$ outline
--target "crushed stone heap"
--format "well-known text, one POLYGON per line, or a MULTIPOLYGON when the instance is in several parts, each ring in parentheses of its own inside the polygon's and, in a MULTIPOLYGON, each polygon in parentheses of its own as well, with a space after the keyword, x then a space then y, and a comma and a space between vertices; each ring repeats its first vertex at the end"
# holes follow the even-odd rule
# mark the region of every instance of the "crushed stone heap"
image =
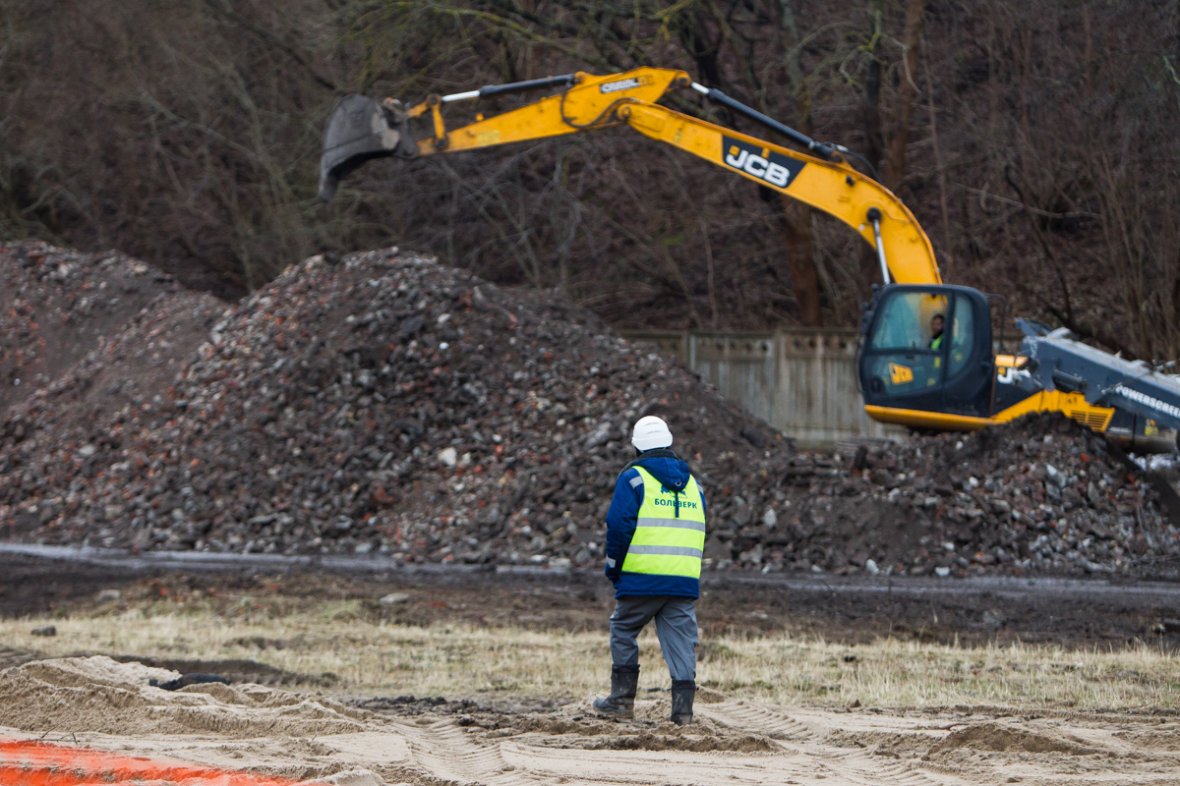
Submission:
POLYGON ((50 383, 97 346, 98 342, 121 328, 154 299, 175 294, 181 290, 177 282, 144 263, 117 252, 83 254, 36 241, 0 245, 0 414, 50 383))
POLYGON ((1180 578, 1180 530, 1161 507, 1160 493, 1175 494, 1157 487, 1100 435, 1057 413, 1046 413, 970 433, 952 433, 916 438, 906 444, 860 448, 847 457, 802 455, 791 458, 785 479, 794 508, 772 532, 763 527, 750 529, 736 548, 757 549, 777 542, 788 548, 793 568, 815 565, 838 571, 848 564, 872 573, 935 573, 1097 574, 1120 573, 1180 578))
MULTIPOLYGON (((599 566, 603 518, 616 474, 630 457, 629 427, 640 414, 662 414, 672 422, 677 447, 698 472, 709 498, 711 525, 705 555, 711 568, 956 575, 971 573, 1165 573, 1177 564, 1180 538, 1142 474, 1115 456, 1102 438, 1059 416, 1042 416, 972 434, 914 438, 910 443, 861 449, 853 454, 794 451, 790 440, 739 409, 671 360, 618 338, 594 317, 548 294, 502 289, 423 257, 391 250, 308 259, 230 309, 204 296, 169 289, 46 384, 0 414, 0 538, 126 548, 316 554, 382 554, 407 562, 599 566)), ((13 275, 14 255, 0 253, 0 275, 13 275)))
MULTIPOLYGON (((597 560, 601 512, 617 472, 632 455, 627 440, 630 421, 649 410, 673 413, 680 443, 699 452, 705 476, 716 471, 718 485, 735 482, 737 466, 785 452, 788 441, 700 385, 691 375, 655 354, 631 348, 584 313, 539 297, 517 296, 424 258, 387 251, 350 256, 339 263, 316 257, 291 270, 213 325, 205 342, 168 389, 167 405, 125 410, 88 442, 53 440, 53 448, 29 455, 27 466, 5 468, 3 498, 10 514, 47 541, 154 549, 198 549, 298 553, 385 552, 407 560, 517 563, 566 559, 583 565, 597 560)), ((734 505, 721 499, 718 513, 734 505)))

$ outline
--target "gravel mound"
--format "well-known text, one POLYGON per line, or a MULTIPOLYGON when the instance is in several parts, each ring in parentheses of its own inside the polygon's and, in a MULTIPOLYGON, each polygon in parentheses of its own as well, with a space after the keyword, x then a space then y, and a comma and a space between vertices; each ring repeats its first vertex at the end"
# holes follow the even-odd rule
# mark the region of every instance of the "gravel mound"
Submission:
MULTIPOLYGON (((32 466, 3 468, 1 501, 10 513, 35 518, 35 537, 48 541, 154 549, 197 549, 295 553, 387 553, 408 561, 519 562, 565 560, 587 565, 598 560, 601 514, 618 470, 631 457, 627 437, 630 422, 646 412, 664 412, 676 423, 680 444, 697 453, 703 481, 717 487, 738 486, 740 469, 789 452, 789 442, 654 353, 631 348, 588 315, 543 296, 518 297, 428 259, 386 251, 351 256, 338 263, 317 256, 293 269, 219 320, 167 390, 166 404, 124 410, 116 428, 82 442, 53 435, 28 457, 32 466)), ((720 515, 735 504, 720 498, 720 515)))
POLYGON ((51 382, 97 346, 100 340, 116 332, 157 296, 179 291, 178 285, 169 277, 139 261, 116 252, 82 254, 39 242, 0 243, 0 400, 0 414, 51 382))
MULTIPOLYGON (((1151 484, 1098 436, 1060 416, 1043 416, 969 435, 944 435, 842 452, 804 453, 665 357, 623 341, 594 317, 547 293, 505 290, 420 256, 389 249, 336 258, 311 257, 232 308, 146 273, 160 290, 121 304, 124 316, 70 363, 42 364, 43 385, 0 412, 0 538, 147 549, 386 555, 404 562, 597 566, 601 560, 602 519, 617 471, 630 459, 629 426, 641 414, 660 414, 671 421, 680 452, 697 470, 710 502, 711 532, 705 553, 712 568, 954 575, 972 573, 1169 575, 1180 562, 1180 531, 1170 523, 1151 484)), ((22 303, 58 303, 63 325, 73 312, 52 275, 30 276, 29 258, 37 255, 85 282, 135 281, 142 263, 25 245, 0 247, 0 280, 34 281, 22 303)), ((4 361, 24 342, 5 334, 4 361)))
POLYGON ((932 573, 939 576, 992 572, 1023 574, 1125 574, 1180 578, 1180 530, 1162 507, 1160 493, 1175 495, 1169 488, 1153 482, 1103 437, 1057 413, 1047 413, 976 432, 922 437, 903 445, 861 447, 846 457, 799 456, 789 461, 786 526, 748 528, 737 548, 784 548, 782 560, 794 568, 818 567, 839 571, 851 566, 872 573, 932 573))

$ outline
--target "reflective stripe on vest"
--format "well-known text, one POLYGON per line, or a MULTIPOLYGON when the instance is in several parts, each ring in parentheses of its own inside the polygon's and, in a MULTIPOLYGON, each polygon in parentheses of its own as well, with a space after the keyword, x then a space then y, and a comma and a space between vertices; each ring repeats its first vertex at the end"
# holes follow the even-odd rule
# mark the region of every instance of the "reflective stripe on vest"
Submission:
POLYGON ((695 478, 690 477, 684 490, 678 493, 666 487, 645 469, 635 466, 643 483, 643 500, 638 512, 636 529, 622 567, 623 571, 632 573, 700 578, 706 527, 702 500, 695 478))

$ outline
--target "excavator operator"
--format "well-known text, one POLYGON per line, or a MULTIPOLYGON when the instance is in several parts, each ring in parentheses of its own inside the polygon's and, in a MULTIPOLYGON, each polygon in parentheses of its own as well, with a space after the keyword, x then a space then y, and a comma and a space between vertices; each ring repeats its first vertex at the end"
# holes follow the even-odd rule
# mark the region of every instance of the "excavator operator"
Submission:
POLYGON ((934 314, 931 319, 931 338, 928 346, 932 350, 938 351, 942 347, 944 324, 944 318, 942 314, 934 314))

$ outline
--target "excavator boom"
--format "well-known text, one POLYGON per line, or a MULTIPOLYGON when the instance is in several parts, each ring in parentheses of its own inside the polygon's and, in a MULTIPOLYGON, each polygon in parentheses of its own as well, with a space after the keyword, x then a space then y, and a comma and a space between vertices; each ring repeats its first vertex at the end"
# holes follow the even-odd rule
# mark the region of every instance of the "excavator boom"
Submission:
POLYGON ((340 178, 370 159, 385 156, 412 157, 464 151, 622 126, 691 154, 840 219, 877 250, 885 282, 938 284, 942 281, 930 241, 905 205, 885 187, 854 169, 835 146, 818 143, 716 90, 694 83, 685 71, 642 67, 628 72, 601 76, 581 73, 495 86, 444 96, 431 96, 408 109, 390 98, 381 103, 357 95, 342 98, 328 123, 321 163, 321 198, 330 199, 340 178), (782 133, 815 154, 807 154, 682 113, 655 102, 673 88, 689 88, 782 133), (448 130, 441 110, 448 104, 504 93, 564 85, 566 89, 512 110, 448 130), (410 120, 429 115, 433 132, 415 140, 411 135, 410 120))
POLYGON ((930 241, 908 209, 892 192, 842 161, 827 161, 657 105, 635 103, 620 107, 619 112, 632 129, 657 141, 666 143, 840 219, 883 255, 883 275, 886 282, 936 284, 942 282, 930 241))

